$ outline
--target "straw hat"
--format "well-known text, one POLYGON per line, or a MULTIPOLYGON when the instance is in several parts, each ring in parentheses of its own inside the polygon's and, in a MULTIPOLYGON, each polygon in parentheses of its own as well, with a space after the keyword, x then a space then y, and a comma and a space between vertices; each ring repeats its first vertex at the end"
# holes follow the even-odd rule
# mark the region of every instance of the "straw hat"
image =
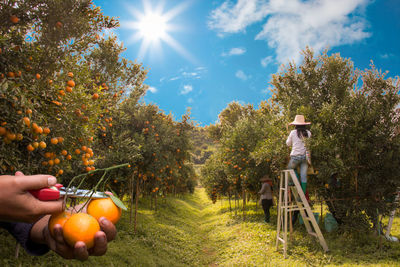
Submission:
POLYGON ((312 123, 310 122, 305 122, 305 119, 303 115, 296 115, 295 118, 295 120, 288 125, 309 125, 312 123))
POLYGON ((260 180, 260 182, 271 181, 273 180, 267 175, 264 175, 260 180))

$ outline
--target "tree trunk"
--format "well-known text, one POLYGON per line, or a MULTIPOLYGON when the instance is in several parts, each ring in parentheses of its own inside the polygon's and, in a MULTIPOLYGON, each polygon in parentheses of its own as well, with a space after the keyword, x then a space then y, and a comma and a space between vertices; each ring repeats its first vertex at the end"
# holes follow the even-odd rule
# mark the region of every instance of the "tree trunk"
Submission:
POLYGON ((136 192, 135 199, 136 197, 135 208, 135 214, 134 229, 134 233, 136 233, 137 225, 137 214, 138 206, 139 190, 139 179, 137 179, 136 186, 136 192))
POLYGON ((232 212, 231 201, 231 195, 230 191, 228 191, 228 195, 229 203, 230 212, 232 212))
POLYGON ((245 211, 246 205, 246 192, 244 188, 242 192, 243 204, 242 210, 243 212, 243 220, 245 220, 246 214, 246 209, 245 211))
POLYGON ((134 194, 134 174, 132 174, 130 181, 130 186, 129 190, 130 194, 130 218, 129 220, 131 226, 132 223, 133 210, 134 194))

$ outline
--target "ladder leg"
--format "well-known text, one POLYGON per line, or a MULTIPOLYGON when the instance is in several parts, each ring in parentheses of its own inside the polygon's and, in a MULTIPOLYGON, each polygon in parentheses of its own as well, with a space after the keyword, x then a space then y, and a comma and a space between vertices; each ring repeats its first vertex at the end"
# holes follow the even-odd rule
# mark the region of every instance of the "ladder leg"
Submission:
POLYGON ((276 250, 278 250, 279 240, 280 236, 281 224, 281 213, 282 199, 282 195, 283 177, 283 172, 281 172, 279 191, 278 203, 277 207, 278 211, 277 220, 277 231, 276 246, 276 250))
MULTIPOLYGON (((291 179, 293 180, 295 185, 295 189, 294 191, 296 195, 295 198, 298 205, 299 206, 300 205, 304 206, 304 210, 301 207, 300 212, 308 232, 309 233, 315 235, 318 239, 325 252, 329 250, 325 240, 316 221, 313 213, 311 209, 299 182, 297 179, 291 179), (311 222, 315 232, 316 233, 312 232, 309 222, 311 222), (303 211, 305 210, 306 212, 303 211)), ((295 178, 295 174, 293 170, 290 170, 290 174, 295 178)))

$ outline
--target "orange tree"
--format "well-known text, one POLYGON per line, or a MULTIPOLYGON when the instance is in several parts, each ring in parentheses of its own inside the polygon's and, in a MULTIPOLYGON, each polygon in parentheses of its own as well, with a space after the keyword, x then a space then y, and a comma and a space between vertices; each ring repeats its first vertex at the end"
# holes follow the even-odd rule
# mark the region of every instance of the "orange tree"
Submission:
POLYGON ((219 115, 223 117, 229 115, 229 119, 224 118, 219 125, 209 127, 212 136, 218 139, 219 146, 218 151, 205 165, 202 171, 203 181, 211 198, 215 200, 218 195, 244 195, 245 191, 255 196, 260 187, 259 179, 264 175, 268 175, 277 182, 279 170, 285 167, 287 155, 287 149, 285 143, 281 140, 286 131, 279 108, 271 102, 261 102, 259 109, 254 110, 249 106, 240 108, 237 103, 232 103, 219 115), (229 126, 226 125, 228 120, 229 126), (241 110, 246 112, 238 112, 241 110), (212 177, 216 175, 220 177, 212 177))
POLYGON ((192 124, 188 115, 184 115, 181 122, 174 121, 170 115, 166 115, 155 105, 137 102, 137 93, 121 102, 114 112, 113 127, 106 129, 106 132, 99 131, 98 143, 94 146, 106 156, 99 160, 99 166, 105 166, 127 162, 131 163, 131 169, 120 169, 116 171, 114 181, 109 185, 115 190, 130 194, 133 199, 136 194, 135 186, 140 186, 140 191, 145 195, 157 196, 158 194, 193 192, 195 175, 192 165, 189 151, 191 150, 190 135, 192 124))
POLYGON ((393 197, 400 185, 399 177, 400 171, 398 167, 400 163, 400 137, 398 133, 398 107, 400 100, 400 86, 399 79, 387 78, 385 73, 380 72, 372 64, 371 69, 363 71, 355 70, 351 61, 343 58, 336 54, 329 56, 325 53, 316 58, 311 50, 307 48, 304 52, 304 59, 302 64, 298 66, 290 64, 278 74, 273 76, 272 84, 275 88, 274 101, 282 107, 282 113, 291 118, 300 113, 305 115, 312 123, 311 127, 312 135, 309 145, 312 151, 313 165, 320 171, 310 182, 314 189, 326 200, 330 210, 339 223, 355 229, 370 229, 371 224, 377 227, 381 216, 389 213, 393 208, 393 197))
POLYGON ((125 88, 129 85, 133 95, 139 96, 143 94, 142 83, 146 74, 141 66, 120 58, 120 54, 123 50, 114 37, 105 38, 100 36, 102 30, 117 27, 119 23, 112 18, 103 16, 99 8, 92 5, 91 1, 68 0, 64 1, 5 1, 0 12, 1 27, 0 50, 0 152, 2 156, 0 160, 0 173, 11 173, 17 169, 29 173, 45 172, 60 175, 68 173, 73 174, 94 169, 95 152, 91 146, 99 130, 104 130, 112 126, 110 113, 115 109, 125 88))

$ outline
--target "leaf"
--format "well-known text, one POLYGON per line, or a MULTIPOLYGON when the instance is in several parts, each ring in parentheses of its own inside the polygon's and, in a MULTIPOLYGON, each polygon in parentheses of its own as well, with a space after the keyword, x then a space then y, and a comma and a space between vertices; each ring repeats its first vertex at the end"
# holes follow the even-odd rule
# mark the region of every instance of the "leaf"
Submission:
POLYGON ((119 198, 113 195, 109 195, 109 196, 114 203, 116 205, 122 209, 126 211, 127 211, 127 208, 119 198))

